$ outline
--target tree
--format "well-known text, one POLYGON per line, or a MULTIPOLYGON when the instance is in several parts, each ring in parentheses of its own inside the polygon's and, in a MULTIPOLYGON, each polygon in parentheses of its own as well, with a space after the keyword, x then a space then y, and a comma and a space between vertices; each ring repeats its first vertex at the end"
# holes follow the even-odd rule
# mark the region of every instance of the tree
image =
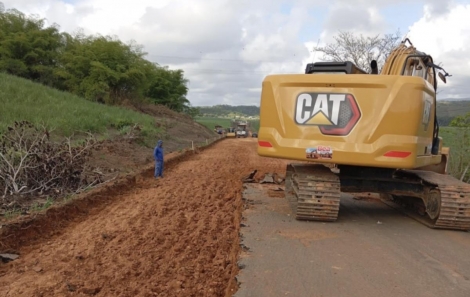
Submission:
POLYGON ((178 112, 184 112, 190 106, 190 102, 186 97, 188 90, 187 85, 188 81, 184 76, 183 70, 171 70, 167 67, 163 67, 156 65, 155 70, 150 80, 151 83, 145 94, 149 98, 155 103, 167 106, 169 108, 178 112))
POLYGON ((13 9, 8 10, 0 9, 0 71, 2 71, 51 86, 54 85, 53 69, 57 66, 57 51, 62 45, 60 33, 57 24, 44 28, 45 20, 34 17, 27 17, 20 11, 13 9))
POLYGON ((323 60, 336 61, 334 62, 351 61, 357 66, 370 74, 370 64, 372 60, 376 60, 380 69, 383 65, 390 51, 400 43, 400 34, 398 30, 395 34, 386 34, 382 36, 379 34, 371 37, 362 35, 356 36, 351 32, 347 31, 340 31, 338 35, 333 37, 336 42, 320 47, 314 47, 314 50, 324 53, 323 60))
POLYGON ((60 81, 62 88, 82 96, 90 100, 109 104, 117 103, 125 99, 130 99, 139 97, 143 91, 146 81, 145 68, 143 54, 140 50, 108 36, 86 36, 78 35, 73 38, 69 36, 64 37, 68 40, 65 51, 60 57, 61 67, 56 70, 56 74, 60 81))
POLYGON ((142 47, 134 42, 124 43, 116 37, 106 36, 89 36, 80 31, 75 34, 60 33, 57 24, 45 28, 45 20, 32 16, 28 16, 17 10, 13 9, 5 10, 3 5, 0 1, 0 70, 10 74, 23 77, 58 89, 76 94, 89 100, 107 104, 119 104, 125 100, 138 101, 149 99, 152 103, 164 105, 175 111, 188 113, 193 115, 199 112, 192 108, 187 98, 188 88, 188 81, 184 76, 183 70, 171 70, 166 67, 162 67, 145 59, 147 53, 143 52, 142 47))
POLYGON ((200 108, 198 107, 194 107, 190 105, 188 105, 183 108, 183 113, 187 114, 188 115, 192 118, 194 119, 196 117, 201 115, 200 108))

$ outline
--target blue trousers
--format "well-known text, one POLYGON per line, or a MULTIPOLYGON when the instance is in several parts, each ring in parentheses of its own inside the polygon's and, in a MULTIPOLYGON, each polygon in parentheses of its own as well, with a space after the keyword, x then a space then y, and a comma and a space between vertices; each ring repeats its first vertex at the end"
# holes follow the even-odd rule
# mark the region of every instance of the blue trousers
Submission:
POLYGON ((163 161, 156 161, 155 164, 155 170, 154 177, 158 177, 159 176, 163 177, 163 170, 164 164, 163 166, 163 161))

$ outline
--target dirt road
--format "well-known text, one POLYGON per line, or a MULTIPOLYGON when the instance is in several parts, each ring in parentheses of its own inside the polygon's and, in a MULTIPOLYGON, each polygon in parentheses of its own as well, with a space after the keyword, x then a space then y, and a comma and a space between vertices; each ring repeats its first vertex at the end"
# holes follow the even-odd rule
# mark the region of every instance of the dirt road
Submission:
POLYGON ((243 213, 245 227, 241 228, 243 243, 249 250, 243 253, 241 262, 245 267, 238 276, 241 285, 235 297, 315 296, 334 297, 338 296, 359 297, 377 296, 392 297, 438 297, 442 296, 465 297, 470 296, 470 233, 461 231, 439 230, 431 229, 375 199, 362 195, 354 197, 346 194, 342 195, 338 221, 333 223, 307 222, 298 221, 292 218, 291 211, 281 192, 272 191, 279 186, 263 186, 259 184, 248 184, 243 196, 252 201, 252 206, 243 213))
POLYGON ((89 215, 69 225, 53 237, 20 249, 20 258, 7 264, 0 264, 0 296, 134 296, 231 296, 236 285, 235 276, 238 270, 236 259, 239 249, 239 230, 242 205, 241 194, 242 187, 241 178, 256 168, 260 173, 284 169, 283 161, 271 160, 262 161, 256 154, 256 139, 227 139, 188 160, 165 171, 165 178, 160 181, 148 178, 139 183, 137 188, 130 193, 114 197, 111 203, 97 210, 90 209, 89 215))

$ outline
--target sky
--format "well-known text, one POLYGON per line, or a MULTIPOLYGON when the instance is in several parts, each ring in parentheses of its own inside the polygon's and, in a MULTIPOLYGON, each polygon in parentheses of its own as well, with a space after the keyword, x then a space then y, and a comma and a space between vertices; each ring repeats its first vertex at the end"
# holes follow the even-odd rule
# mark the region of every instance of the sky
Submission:
POLYGON ((261 85, 265 75, 281 73, 304 73, 306 63, 322 61, 322 54, 313 52, 313 46, 329 44, 340 30, 349 30, 357 34, 369 35, 394 33, 399 30, 402 36, 407 36, 418 49, 432 55, 436 63, 440 63, 453 76, 447 78, 447 84, 440 83, 438 98, 470 98, 470 0, 292 0, 288 1, 280 0, 134 0, 130 1, 116 0, 0 0, 6 9, 15 8, 26 14, 34 14, 47 19, 48 24, 57 23, 62 31, 73 33, 80 29, 87 34, 97 34, 117 36, 123 42, 134 41, 144 46, 148 60, 175 69, 183 69, 189 82, 188 98, 193 106, 203 106, 220 104, 241 105, 259 105, 261 85))

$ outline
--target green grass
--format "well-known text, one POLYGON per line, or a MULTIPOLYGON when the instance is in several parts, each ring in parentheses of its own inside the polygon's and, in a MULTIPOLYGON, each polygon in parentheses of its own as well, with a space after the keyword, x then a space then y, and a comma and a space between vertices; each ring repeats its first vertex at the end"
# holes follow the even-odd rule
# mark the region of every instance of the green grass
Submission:
MULTIPOLYGON (((198 117, 194 119, 196 120, 195 121, 203 125, 209 129, 212 130, 214 129, 216 125, 219 125, 225 128, 227 128, 231 126, 231 119, 227 118, 207 117, 198 117)), ((257 132, 259 129, 259 120, 248 120, 249 123, 250 121, 250 125, 252 130, 257 132)))
POLYGON ((469 128, 447 127, 440 127, 439 131, 439 135, 443 140, 443 146, 450 147, 452 155, 452 151, 460 152, 462 150, 466 149, 470 143, 470 139, 464 139, 465 128, 467 131, 467 135, 470 135, 469 128))
POLYGON ((470 164, 470 153, 469 149, 470 145, 470 128, 444 127, 440 127, 440 135, 443 139, 443 146, 450 147, 450 155, 448 167, 449 173, 455 177, 460 178, 463 170, 467 164, 470 164))
POLYGON ((16 121, 27 120, 35 125, 43 124, 52 129, 60 136, 69 136, 77 132, 89 132, 106 135, 110 129, 116 129, 124 132, 130 125, 137 123, 141 125, 144 137, 154 137, 162 130, 155 126, 155 119, 150 116, 119 107, 105 105, 93 102, 66 92, 62 92, 18 77, 0 73, 0 133, 16 121))
POLYGON ((454 146, 457 140, 456 130, 457 132, 458 130, 452 127, 440 127, 439 130, 439 136, 443 138, 443 146, 450 146, 452 149, 452 146, 454 146))
POLYGON ((231 120, 226 118, 222 118, 202 117, 197 117, 196 116, 195 121, 203 125, 209 129, 212 130, 214 129, 216 125, 219 125, 225 128, 230 127, 231 123, 231 120))

